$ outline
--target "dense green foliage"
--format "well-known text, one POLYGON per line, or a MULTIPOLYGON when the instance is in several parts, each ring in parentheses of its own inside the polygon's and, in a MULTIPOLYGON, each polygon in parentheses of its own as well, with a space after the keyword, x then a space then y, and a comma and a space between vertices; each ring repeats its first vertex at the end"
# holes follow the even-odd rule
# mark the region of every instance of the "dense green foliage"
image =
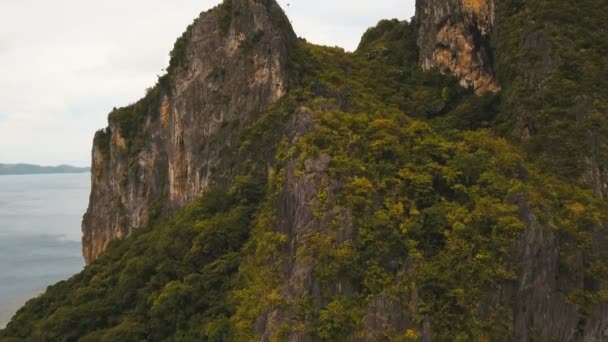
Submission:
POLYGON ((496 66, 500 80, 505 89, 502 95, 504 99, 499 122, 500 130, 512 138, 525 140, 527 151, 536 156, 549 171, 567 177, 579 177, 589 166, 588 159, 606 160, 608 156, 608 145, 606 139, 608 135, 608 78, 608 33, 605 28, 608 15, 608 2, 588 0, 534 1, 510 0, 498 2, 497 9, 496 66))
MULTIPOLYGON (((436 340, 442 341, 468 341, 478 338, 500 339, 512 333, 508 306, 497 306, 481 318, 477 308, 499 285, 516 281, 519 264, 515 263, 513 245, 526 227, 518 212, 528 209, 535 213, 541 222, 568 243, 559 251, 565 272, 580 272, 570 262, 580 250, 584 253, 585 282, 594 286, 586 290, 574 286, 564 289, 572 300, 585 308, 608 300, 608 278, 596 269, 606 269, 606 255, 593 255, 591 236, 595 228, 605 220, 604 203, 586 192, 542 172, 522 151, 483 127, 491 124, 499 100, 495 96, 477 97, 457 87, 454 80, 437 74, 417 72, 415 55, 404 46, 410 41, 407 23, 385 22, 367 33, 357 53, 349 54, 339 49, 302 45, 309 77, 301 77, 301 87, 291 93, 315 115, 315 130, 277 155, 278 175, 286 175, 280 161, 287 157, 299 160, 299 173, 305 177, 304 162, 325 153, 333 158, 328 172, 331 179, 343 185, 331 196, 327 187, 320 187, 317 199, 318 220, 325 218, 329 196, 338 198, 332 212, 352 211, 357 232, 353 240, 339 241, 345 230, 343 219, 334 218, 331 232, 314 232, 306 238, 305 254, 312 260, 315 278, 320 282, 324 302, 319 302, 307 295, 297 299, 280 297, 284 275, 280 270, 289 238, 273 226, 273 212, 268 212, 263 226, 257 226, 246 252, 253 257, 242 267, 246 282, 237 293, 238 311, 233 321, 240 340, 249 340, 257 317, 273 307, 290 307, 300 314, 287 325, 279 327, 278 340, 285 339, 290 332, 305 331, 320 340, 343 340, 355 333, 363 333, 363 316, 368 305, 376 298, 420 298, 420 310, 414 319, 420 324, 427 318, 432 322, 436 340), (349 281, 356 291, 346 295, 335 287, 349 281), (430 102, 443 109, 434 113, 424 110, 430 102), (383 46, 392 46, 391 52, 384 52, 383 46)), ((391 340, 415 338, 419 332, 387 331, 385 337, 391 340)), ((581 308, 581 321, 588 312, 581 308)))
POLYGON ((264 184, 253 177, 238 177, 230 191, 211 190, 199 201, 184 210, 172 220, 161 222, 139 230, 132 238, 115 243, 98 261, 71 279, 50 287, 44 296, 29 303, 14 319, 7 330, 13 336, 26 337, 30 340, 75 341, 130 341, 144 340, 223 341, 228 331, 228 319, 233 313, 224 300, 241 260, 240 249, 248 237, 250 222, 257 210, 257 202, 263 194, 264 184))
MULTIPOLYGON (((158 219, 123 241, 114 242, 105 254, 72 279, 50 287, 44 295, 29 302, 0 335, 9 341, 34 340, 81 341, 255 341, 259 318, 277 310, 290 319, 274 329, 272 338, 283 341, 290 332, 306 332, 316 340, 339 341, 364 333, 363 318, 375 300, 402 302, 400 310, 409 311, 413 297, 417 298, 417 311, 410 313, 413 324, 419 328, 427 320, 433 327, 434 341, 508 340, 513 331, 511 312, 506 303, 494 302, 480 315, 480 304, 491 300, 498 287, 513 284, 521 268, 513 248, 526 229, 525 210, 531 213, 559 239, 560 276, 582 273, 584 287, 573 281, 560 289, 572 303, 578 304, 581 325, 594 304, 608 301, 608 255, 594 247, 593 235, 606 220, 606 203, 561 177, 546 172, 546 160, 534 161, 537 151, 524 149, 498 134, 506 131, 504 98, 490 95, 477 98, 470 89, 461 89, 454 78, 418 70, 414 28, 408 22, 384 21, 366 32, 356 53, 299 42, 290 53, 290 70, 293 82, 288 94, 244 132, 237 147, 223 158, 232 159, 232 176, 225 188, 209 190, 202 198, 170 219, 158 219), (285 191, 291 162, 296 164, 296 177, 314 179, 304 165, 322 155, 330 156, 326 180, 316 183, 317 196, 309 203, 319 224, 329 221, 328 229, 310 232, 296 240, 284 228, 285 215, 277 207, 285 191), (318 294, 310 290, 295 298, 285 295, 284 284, 295 257, 310 263, 318 294), (304 112, 312 115, 310 125, 297 140, 289 139, 288 126, 304 112), (301 249, 292 251, 295 243, 303 244, 301 249)), ((138 127, 155 106, 156 88, 139 104, 113 112, 110 119, 116 121, 132 152, 138 148, 138 127)), ((384 330, 378 340, 416 341, 422 332, 414 328, 403 331, 384 330)), ((503 77, 514 72, 505 68, 503 77)))
MULTIPOLYGON (((319 129, 302 140, 294 153, 304 159, 325 152, 333 158, 329 173, 333 179, 339 179, 345 186, 338 194, 338 205, 353 209, 354 222, 358 230, 355 239, 339 243, 340 221, 334 223, 333 234, 311 236, 310 253, 315 263, 315 275, 324 288, 328 306, 308 315, 306 326, 318 327, 311 331, 320 338, 332 340, 345 338, 352 333, 352 328, 361 328, 362 314, 370 301, 380 295, 399 298, 410 298, 415 290, 420 299, 419 321, 428 315, 433 323, 437 340, 456 340, 469 341, 480 336, 495 338, 509 335, 508 308, 502 307, 481 319, 478 314, 478 306, 493 288, 517 279, 517 267, 514 263, 512 245, 526 226, 517 218, 520 208, 516 198, 523 196, 534 198, 530 205, 546 225, 555 227, 556 233, 574 241, 583 251, 591 253, 590 233, 605 218, 601 213, 602 204, 590 196, 554 179, 538 175, 534 167, 525 163, 522 155, 505 141, 484 130, 455 134, 447 139, 438 135, 429 125, 419 121, 412 121, 398 112, 385 111, 374 114, 358 114, 330 111, 319 115, 319 129), (335 292, 336 281, 349 278, 360 292, 348 309, 325 318, 323 312, 345 301, 343 295, 335 292), (343 330, 344 324, 333 324, 335 320, 349 320, 351 327, 343 330), (561 209, 564 201, 571 210, 561 209)), ((587 282, 606 284, 606 276, 589 272, 587 282)), ((585 294, 594 303, 607 299, 606 292, 585 294)), ((593 259, 590 255, 587 267, 592 267, 593 259)), ((401 332, 388 332, 389 336, 395 337, 401 332)))

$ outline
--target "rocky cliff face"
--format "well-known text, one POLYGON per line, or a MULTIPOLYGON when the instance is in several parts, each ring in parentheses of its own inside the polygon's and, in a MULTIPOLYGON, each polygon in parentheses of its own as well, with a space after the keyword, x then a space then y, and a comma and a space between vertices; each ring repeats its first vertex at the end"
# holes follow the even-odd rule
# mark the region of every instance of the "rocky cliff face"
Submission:
POLYGON ((605 227, 597 227, 593 234, 596 238, 590 252, 585 257, 582 251, 578 251, 562 241, 559 236, 539 222, 538 218, 529 207, 528 199, 519 195, 514 201, 519 205, 519 218, 527 225, 524 233, 517 241, 512 249, 518 272, 517 280, 512 283, 502 284, 495 298, 508 308, 513 318, 513 341, 524 341, 534 337, 541 341, 601 341, 608 338, 608 304, 600 303, 589 308, 584 308, 572 302, 572 297, 568 298, 568 293, 572 288, 585 289, 594 288, 598 286, 585 271, 585 265, 603 257, 600 251, 608 246, 608 242, 605 237, 605 227), (572 261, 576 266, 569 270, 564 269, 562 254, 573 253, 572 261))
POLYGON ((416 20, 419 32, 418 39, 420 66, 425 70, 436 68, 455 75, 464 87, 473 87, 477 94, 500 91, 500 87, 494 75, 492 61, 492 52, 490 48, 490 37, 495 24, 495 5, 493 0, 416 0, 416 20))
POLYGON ((222 5, 202 14, 178 42, 174 51, 169 73, 145 99, 130 107, 120 109, 110 114, 109 127, 96 135, 93 148, 92 185, 89 207, 83 221, 83 253, 88 264, 106 249, 110 241, 126 237, 135 229, 145 224, 151 216, 181 208, 200 196, 214 179, 218 179, 229 167, 226 156, 239 132, 285 93, 287 88, 287 46, 295 36, 282 10, 274 1, 226 0, 222 5))
MULTIPOLYGON (((83 223, 85 259, 90 263, 100 256, 110 241, 127 237, 149 221, 151 227, 108 249, 91 267, 28 303, 0 335, 20 341, 57 340, 108 341, 155 340, 288 341, 607 341, 608 333, 608 206, 603 198, 580 187, 576 177, 562 177, 560 160, 551 168, 537 159, 584 159, 592 152, 600 181, 607 153, 603 149, 605 88, 588 86, 600 80, 586 71, 591 65, 560 65, 564 52, 529 18, 541 0, 507 2, 418 0, 416 22, 383 21, 366 33, 360 52, 350 53, 297 40, 286 18, 274 0, 226 0, 221 6, 202 14, 176 44, 168 72, 141 102, 111 112, 108 127, 95 135, 91 202, 83 223), (501 96, 478 96, 459 87, 453 78, 417 70, 438 68, 481 94, 502 90, 501 96), (441 113, 431 119, 417 112, 436 102, 443 102, 441 113), (523 144, 505 131, 501 124, 527 134, 523 144), (499 112, 503 120, 469 114, 488 110, 499 112), (564 85, 580 94, 570 100, 561 90, 564 85), (571 149, 580 139, 593 138, 593 144, 571 149), (479 121, 470 127, 444 119, 479 121), (501 109, 486 104, 486 99, 500 102, 501 109), (576 77, 575 71, 587 72, 578 80, 560 76, 576 77), (494 63, 490 47, 498 46, 494 63)), ((580 0, 580 6, 596 6, 595 0, 580 0)), ((566 1, 554 2, 561 13, 566 1)))

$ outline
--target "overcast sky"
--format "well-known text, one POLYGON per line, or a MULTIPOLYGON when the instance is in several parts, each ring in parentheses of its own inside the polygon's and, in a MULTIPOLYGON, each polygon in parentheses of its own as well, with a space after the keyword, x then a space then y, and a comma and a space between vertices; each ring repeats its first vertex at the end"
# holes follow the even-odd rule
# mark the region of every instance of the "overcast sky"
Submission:
MULTIPOLYGON (((47 165, 67 164, 89 165, 91 145, 94 132, 107 124, 107 114, 112 108, 127 105, 142 97, 146 88, 155 84, 157 76, 168 63, 168 54, 177 38, 199 13, 218 4, 220 0, 106 0, 102 1, 80 0, 0 0, 0 163, 12 163, 23 162, 47 165)), ((414 12, 414 0, 278 0, 289 16, 297 34, 314 43, 343 47, 348 50, 355 49, 363 32, 382 18, 410 19, 414 12)))

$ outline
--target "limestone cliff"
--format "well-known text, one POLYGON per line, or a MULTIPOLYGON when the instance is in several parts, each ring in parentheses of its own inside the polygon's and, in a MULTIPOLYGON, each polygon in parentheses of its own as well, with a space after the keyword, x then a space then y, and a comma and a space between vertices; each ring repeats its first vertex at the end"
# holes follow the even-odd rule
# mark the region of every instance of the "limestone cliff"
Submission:
MULTIPOLYGON (((225 0, 222 5, 202 14, 175 45, 167 75, 138 103, 110 112, 109 127, 97 133, 94 140, 91 202, 83 223, 83 248, 89 267, 29 302, 0 334, 1 341, 149 341, 563 341, 600 342, 608 339, 608 202, 582 187, 580 161, 592 154, 600 170, 608 155, 603 146, 606 87, 597 87, 604 78, 590 74, 596 65, 608 65, 592 41, 586 41, 581 55, 594 50, 595 62, 569 56, 580 66, 562 65, 565 54, 534 19, 545 10, 546 0, 486 1, 418 0, 416 21, 384 20, 366 32, 356 53, 297 40, 286 18, 274 0, 225 0), (509 130, 530 133, 522 140, 515 139, 509 130), (573 160, 576 167, 571 174, 559 172, 573 160), (110 241, 131 236, 124 242, 107 247, 110 241)), ((571 22, 570 1, 559 0, 545 16, 561 23, 571 22)), ((603 24, 606 15, 587 15, 595 0, 579 0, 586 11, 573 16, 603 24)), ((578 29, 556 25, 555 35, 572 38, 578 29)), ((590 34, 594 25, 585 25, 581 31, 590 34)))
POLYGON ((491 34, 495 24, 495 9, 494 0, 416 0, 416 21, 419 30, 418 39, 420 66, 425 70, 436 68, 454 75, 459 78, 462 86, 474 88, 477 94, 500 91, 500 87, 494 75, 492 61, 492 52, 490 48, 490 42, 491 34))
POLYGON ((168 75, 164 77, 145 99, 132 106, 116 110, 110 114, 108 128, 97 133, 93 146, 92 185, 89 207, 83 221, 83 253, 88 264, 107 248, 109 241, 126 237, 135 229, 145 224, 151 216, 181 208, 200 196, 209 184, 226 172, 226 165, 220 165, 220 155, 229 150, 240 131, 284 94, 287 88, 287 46, 295 36, 282 10, 274 1, 226 0, 222 5, 201 14, 176 45, 168 75))

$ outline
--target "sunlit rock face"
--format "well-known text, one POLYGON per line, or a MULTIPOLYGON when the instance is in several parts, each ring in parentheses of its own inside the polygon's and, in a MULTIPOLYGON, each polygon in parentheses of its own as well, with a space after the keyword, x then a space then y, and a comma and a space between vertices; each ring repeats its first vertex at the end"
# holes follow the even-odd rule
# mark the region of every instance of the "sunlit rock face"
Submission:
POLYGON ((451 73, 460 79, 461 85, 468 87, 473 87, 479 96, 487 92, 497 92, 501 89, 493 73, 490 37, 495 21, 494 0, 418 0, 416 4, 416 22, 418 26, 418 45, 420 49, 420 66, 425 70, 437 68, 444 72, 451 73))
POLYGON ((285 93, 287 88, 287 44, 296 37, 282 10, 274 1, 226 0, 222 5, 201 14, 185 37, 180 64, 172 70, 168 84, 153 95, 144 107, 145 118, 135 130, 138 139, 125 135, 122 124, 110 116, 108 129, 96 135, 93 148, 92 191, 88 210, 83 221, 83 254, 88 264, 104 251, 112 240, 125 238, 159 212, 169 213, 185 206, 200 196, 210 184, 228 172, 227 158, 219 158, 234 145, 239 133, 285 93))

